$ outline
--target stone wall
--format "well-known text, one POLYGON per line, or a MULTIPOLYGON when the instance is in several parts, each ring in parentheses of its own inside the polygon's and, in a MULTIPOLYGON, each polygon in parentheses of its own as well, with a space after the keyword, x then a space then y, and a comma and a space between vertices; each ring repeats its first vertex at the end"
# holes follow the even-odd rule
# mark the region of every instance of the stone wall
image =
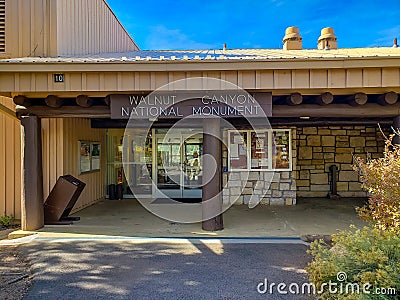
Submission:
MULTIPOLYGON (((225 206, 230 203, 239 204, 246 204, 258 202, 269 205, 292 205, 296 204, 296 159, 297 153, 296 136, 296 128, 291 128, 292 138, 292 161, 293 171, 232 171, 223 173, 223 185, 224 189, 223 196, 223 202, 225 206)), ((226 146, 223 145, 223 167, 227 169, 228 165, 228 152, 226 146)), ((223 136, 225 143, 227 140, 227 134, 225 131, 223 136)))
POLYGON ((297 139, 296 143, 298 151, 296 176, 297 194, 298 197, 326 197, 330 189, 329 167, 334 164, 338 167, 337 188, 338 194, 344 197, 361 197, 366 196, 366 192, 361 189, 361 185, 358 174, 352 169, 353 156, 365 158, 368 156, 372 158, 381 157, 384 149, 384 137, 377 126, 372 127, 360 126, 328 126, 324 127, 309 127, 297 128, 297 139))

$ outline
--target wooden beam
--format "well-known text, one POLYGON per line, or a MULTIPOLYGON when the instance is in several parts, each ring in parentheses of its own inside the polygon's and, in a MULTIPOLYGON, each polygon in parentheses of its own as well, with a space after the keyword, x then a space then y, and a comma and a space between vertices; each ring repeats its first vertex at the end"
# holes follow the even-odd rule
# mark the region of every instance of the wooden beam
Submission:
POLYGON ((30 101, 32 100, 24 96, 20 95, 17 96, 16 95, 13 99, 14 104, 22 106, 27 107, 31 106, 32 102, 30 101))
MULTIPOLYGON (((347 104, 332 104, 328 106, 324 106, 313 104, 303 104, 295 106, 281 105, 273 105, 272 110, 272 117, 298 117, 302 116, 317 117, 383 117, 394 117, 400 115, 400 102, 389 106, 382 106, 376 103, 367 103, 367 104, 355 107, 350 106, 347 104)), ((65 106, 57 109, 44 106, 33 106, 26 108, 17 106, 17 115, 18 117, 30 115, 35 115, 42 117, 66 118, 71 117, 98 118, 110 118, 110 108, 107 106, 93 106, 89 108, 85 108, 77 106, 65 106)))
POLYGON ((398 99, 398 94, 392 91, 387 93, 386 93, 378 97, 378 102, 379 104, 384 106, 387 105, 392 105, 396 103, 398 99))
POLYGON ((44 226, 44 210, 43 187, 41 135, 41 121, 36 115, 22 118, 21 123, 23 127, 22 135, 23 139, 23 159, 23 186, 21 204, 22 213, 21 218, 21 224, 22 230, 36 230, 44 226))
POLYGON ((87 108, 92 106, 94 102, 93 99, 92 99, 86 95, 79 95, 78 97, 77 95, 76 102, 77 104, 82 107, 87 108))
POLYGON ((400 103, 398 103, 385 107, 375 103, 369 103, 357 107, 353 107, 346 104, 334 104, 327 106, 323 106, 312 104, 305 104, 297 106, 278 105, 274 105, 272 111, 272 117, 298 117, 302 116, 307 117, 329 117, 327 118, 346 117, 394 117, 400 115, 400 103))
POLYGON ((104 99, 104 103, 108 106, 110 106, 111 101, 110 98, 111 98, 110 95, 106 96, 104 99))
POLYGON ((269 118, 271 126, 293 126, 308 127, 313 126, 311 127, 322 126, 353 126, 355 125, 372 126, 376 127, 378 124, 383 125, 392 125, 393 121, 389 119, 364 119, 360 120, 354 119, 347 120, 335 119, 327 119, 305 120, 293 118, 285 118, 281 119, 269 118))
POLYGON ((110 118, 110 108, 106 106, 94 106, 89 108, 85 108, 78 106, 66 106, 59 108, 53 108, 45 106, 33 106, 26 108, 17 106, 16 110, 18 117, 31 115, 35 115, 44 118, 48 117, 57 118, 80 117, 85 118, 110 118))
POLYGON ((318 96, 316 100, 316 103, 320 105, 327 105, 332 103, 334 98, 331 92, 325 92, 318 96))
POLYGON ((45 101, 46 105, 52 108, 59 108, 63 105, 64 101, 58 97, 53 95, 48 95, 45 99, 45 101))
POLYGON ((301 94, 296 92, 289 95, 286 99, 286 103, 289 105, 298 105, 302 103, 303 99, 302 95, 301 94))
POLYGON ((347 100, 349 105, 355 106, 364 105, 366 104, 368 100, 368 96, 364 93, 360 92, 358 93, 357 93, 348 97, 347 100))

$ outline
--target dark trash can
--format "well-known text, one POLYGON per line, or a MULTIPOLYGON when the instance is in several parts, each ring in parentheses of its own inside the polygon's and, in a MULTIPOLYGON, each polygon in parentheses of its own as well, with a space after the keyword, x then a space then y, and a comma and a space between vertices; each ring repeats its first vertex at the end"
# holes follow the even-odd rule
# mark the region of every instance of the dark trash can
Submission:
POLYGON ((117 199, 116 192, 116 185, 114 184, 110 184, 108 187, 108 192, 109 198, 107 199, 111 200, 115 200, 117 199))
POLYGON ((51 191, 44 204, 44 212, 45 224, 49 224, 56 223, 63 220, 78 220, 80 217, 71 218, 67 218, 75 204, 84 188, 86 184, 74 177, 70 175, 65 175, 59 177, 55 185, 51 191))
POLYGON ((123 198, 123 186, 122 184, 118 184, 116 187, 116 199, 122 200, 123 198))

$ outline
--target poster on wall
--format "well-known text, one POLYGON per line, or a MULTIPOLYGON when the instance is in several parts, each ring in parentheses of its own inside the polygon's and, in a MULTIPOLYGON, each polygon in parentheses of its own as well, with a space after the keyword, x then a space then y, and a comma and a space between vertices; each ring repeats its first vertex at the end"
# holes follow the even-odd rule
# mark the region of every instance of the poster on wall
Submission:
POLYGON ((81 174, 100 170, 101 162, 101 146, 100 142, 79 141, 79 174, 81 174))
POLYGON ((229 146, 230 168, 233 169, 247 169, 248 165, 247 164, 247 133, 245 132, 238 132, 234 131, 236 132, 230 132, 229 140, 230 148, 229 146))
POLYGON ((93 171, 100 170, 100 155, 101 151, 100 147, 100 143, 94 142, 92 143, 91 144, 91 170, 93 171))
POLYGON ((80 163, 79 161, 80 169, 80 174, 88 172, 92 171, 91 170, 90 150, 90 142, 82 141, 79 142, 80 150, 79 148, 80 154, 80 163))

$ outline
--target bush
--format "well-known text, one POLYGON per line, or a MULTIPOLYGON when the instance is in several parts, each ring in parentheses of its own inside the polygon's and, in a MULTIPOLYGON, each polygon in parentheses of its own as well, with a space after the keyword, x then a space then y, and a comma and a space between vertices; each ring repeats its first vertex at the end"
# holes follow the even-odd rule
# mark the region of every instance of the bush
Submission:
POLYGON ((391 144, 392 135, 386 142, 383 158, 364 160, 360 158, 356 158, 355 170, 359 171, 363 188, 370 192, 369 205, 357 210, 361 218, 371 223, 371 225, 384 230, 391 230, 400 233, 400 146, 391 144))
POLYGON ((332 293, 325 287, 324 292, 320 295, 322 299, 399 299, 400 285, 400 237, 392 231, 384 231, 374 228, 365 227, 354 231, 344 231, 332 236, 333 247, 330 247, 321 240, 312 243, 309 252, 313 255, 314 259, 307 267, 307 271, 309 275, 310 282, 314 283, 319 291, 323 283, 335 282, 344 286, 348 283, 357 283, 360 288, 360 294, 352 293, 350 288, 348 294, 332 293), (397 291, 398 295, 379 295, 375 294, 376 288, 393 288, 397 291), (372 294, 362 294, 362 287, 368 283, 372 285, 368 290, 372 294), (338 272, 345 272, 347 276, 346 280, 341 281, 337 277, 338 272))
POLYGON ((400 146, 391 144, 392 136, 386 142, 382 158, 364 160, 360 158, 356 158, 355 170, 359 171, 363 188, 367 190, 370 194, 368 205, 357 210, 361 218, 371 224, 372 228, 366 227, 352 231, 344 231, 332 236, 332 248, 321 240, 312 243, 309 251, 314 259, 307 267, 310 281, 315 284, 318 290, 329 282, 344 286, 348 284, 356 284, 361 289, 366 284, 372 285, 368 290, 372 294, 336 293, 330 293, 329 289, 325 288, 320 296, 324 299, 400 299, 400 156, 400 146), (394 289, 397 295, 379 295, 374 292, 378 289, 394 289), (338 276, 346 273, 346 278, 338 276))
POLYGON ((11 226, 14 220, 15 219, 11 216, 4 215, 6 216, 1 216, 0 219, 0 226, 3 227, 7 227, 11 226))

